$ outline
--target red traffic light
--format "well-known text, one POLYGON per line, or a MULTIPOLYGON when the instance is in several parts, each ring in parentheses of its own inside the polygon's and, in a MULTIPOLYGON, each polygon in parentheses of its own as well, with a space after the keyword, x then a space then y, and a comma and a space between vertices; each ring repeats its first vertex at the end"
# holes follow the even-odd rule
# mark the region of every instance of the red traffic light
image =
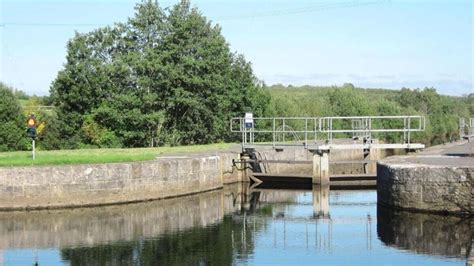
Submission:
POLYGON ((36 118, 34 114, 30 115, 30 116, 27 121, 27 124, 28 128, 36 128, 36 118))

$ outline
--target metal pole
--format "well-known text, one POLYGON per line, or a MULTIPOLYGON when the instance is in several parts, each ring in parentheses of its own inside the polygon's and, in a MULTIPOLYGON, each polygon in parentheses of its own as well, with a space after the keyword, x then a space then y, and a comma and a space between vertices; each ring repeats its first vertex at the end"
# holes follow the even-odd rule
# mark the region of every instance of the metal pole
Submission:
MULTIPOLYGON (((316 145, 317 142, 317 120, 315 117, 314 122, 314 139, 316 145)), ((318 121, 319 123, 319 120, 318 121)))
POLYGON ((308 137, 307 139, 308 131, 308 120, 309 119, 305 118, 305 145, 304 143, 306 149, 308 146, 308 137))
POLYGON ((32 143, 32 157, 34 161, 35 159, 35 141, 33 138, 32 143))
POLYGON ((332 129, 332 123, 333 121, 331 117, 329 120, 329 128, 330 132, 329 137, 329 143, 332 144, 333 133, 332 131, 333 127, 332 129))
POLYGON ((370 144, 372 141, 372 119, 370 118, 368 118, 369 128, 369 134, 370 144))
POLYGON ((276 121, 274 117, 273 119, 273 147, 274 149, 276 145, 275 141, 276 143, 276 121))
POLYGON ((283 118, 282 121, 282 129, 283 133, 282 137, 282 141, 285 142, 285 132, 286 134, 285 129, 285 118, 283 118))
POLYGON ((410 144, 411 127, 411 119, 412 118, 408 117, 408 144, 410 144))
POLYGON ((405 116, 404 120, 404 124, 403 137, 403 142, 406 143, 407 143, 407 133, 406 128, 407 130, 407 120, 405 116))

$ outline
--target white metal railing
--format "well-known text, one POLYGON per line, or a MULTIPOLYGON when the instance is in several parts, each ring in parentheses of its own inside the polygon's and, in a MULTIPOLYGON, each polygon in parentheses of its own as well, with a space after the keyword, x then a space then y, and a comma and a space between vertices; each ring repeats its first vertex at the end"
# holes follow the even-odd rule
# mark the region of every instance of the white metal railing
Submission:
POLYGON ((293 138, 293 142, 299 142, 308 143, 309 136, 316 141, 319 130, 319 117, 261 117, 257 118, 253 118, 253 123, 251 127, 246 127, 245 122, 245 118, 231 118, 230 128, 231 132, 242 134, 242 145, 251 144, 255 144, 255 135, 258 134, 262 135, 266 134, 267 138, 271 138, 273 147, 278 143, 281 145, 294 145, 287 138, 288 136, 293 138), (302 138, 298 137, 301 133, 302 138))
POLYGON ((465 137, 467 137, 474 136, 474 118, 470 118, 469 120, 469 124, 466 123, 465 118, 460 118, 459 121, 459 134, 461 139, 465 137))
POLYGON ((331 144, 334 138, 342 138, 342 136, 357 138, 362 138, 366 140, 372 139, 373 133, 399 133, 403 134, 403 143, 410 143, 411 135, 414 132, 424 131, 426 126, 426 121, 424 116, 350 116, 346 117, 264 117, 254 118, 252 125, 246 125, 243 117, 231 118, 230 127, 231 132, 242 133, 242 145, 269 145, 269 143, 257 143, 254 135, 266 135, 262 138, 266 141, 271 140, 271 144, 274 148, 277 144, 282 146, 289 145, 301 145, 308 146, 309 141, 316 143, 320 140, 327 144, 331 144), (284 137, 288 135, 293 138, 293 143, 284 137))
POLYGON ((404 134, 403 139, 405 143, 410 143, 411 133, 416 132, 424 131, 426 126, 426 121, 424 116, 354 116, 350 117, 321 117, 319 125, 319 133, 326 133, 328 142, 332 143, 334 133, 343 133, 358 134, 363 137, 371 139, 373 133, 390 133, 401 132, 404 134))
POLYGON ((474 135, 474 118, 470 118, 470 124, 469 131, 469 135, 472 135, 470 136, 474 135))

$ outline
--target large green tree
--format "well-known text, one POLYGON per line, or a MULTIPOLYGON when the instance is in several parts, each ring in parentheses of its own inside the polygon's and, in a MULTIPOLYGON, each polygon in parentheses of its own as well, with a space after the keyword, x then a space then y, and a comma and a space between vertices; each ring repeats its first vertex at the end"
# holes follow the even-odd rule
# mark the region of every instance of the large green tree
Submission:
POLYGON ((106 143, 119 143, 124 146, 149 146, 157 143, 180 144, 207 143, 232 139, 228 131, 229 118, 251 110, 260 116, 265 112, 269 98, 256 80, 250 64, 240 55, 231 52, 228 44, 222 35, 220 27, 211 23, 195 8, 191 8, 189 1, 183 1, 165 11, 154 1, 147 0, 135 5, 135 15, 126 22, 103 28, 84 34, 77 33, 68 43, 67 62, 52 85, 51 94, 57 108, 63 138, 71 140, 68 146, 72 147, 79 141, 94 144, 104 136, 91 136, 91 132, 105 135, 106 143))
POLYGON ((25 130, 26 122, 23 117, 21 111, 21 107, 12 90, 4 84, 0 82, 0 151, 21 150, 25 149, 27 144, 27 139, 25 136, 25 130))

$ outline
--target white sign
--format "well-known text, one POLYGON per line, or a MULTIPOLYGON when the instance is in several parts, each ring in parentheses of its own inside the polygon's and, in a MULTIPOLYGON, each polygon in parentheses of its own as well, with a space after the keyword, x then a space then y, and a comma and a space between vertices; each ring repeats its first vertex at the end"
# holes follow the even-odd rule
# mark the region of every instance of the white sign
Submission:
POLYGON ((245 113, 245 123, 253 123, 253 113, 245 113))
POLYGON ((244 119, 245 127, 248 128, 253 128, 253 113, 245 113, 244 119))

